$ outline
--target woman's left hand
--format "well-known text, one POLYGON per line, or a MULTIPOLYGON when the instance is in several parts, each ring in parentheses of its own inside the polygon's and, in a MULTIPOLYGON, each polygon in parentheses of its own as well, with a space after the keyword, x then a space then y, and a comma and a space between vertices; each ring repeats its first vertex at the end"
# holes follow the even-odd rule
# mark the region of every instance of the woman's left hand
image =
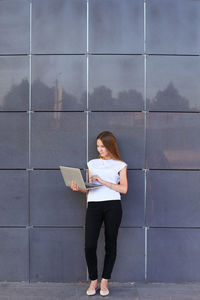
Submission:
POLYGON ((92 182, 96 180, 98 182, 102 184, 103 184, 104 181, 97 175, 93 175, 91 178, 91 180, 92 182))

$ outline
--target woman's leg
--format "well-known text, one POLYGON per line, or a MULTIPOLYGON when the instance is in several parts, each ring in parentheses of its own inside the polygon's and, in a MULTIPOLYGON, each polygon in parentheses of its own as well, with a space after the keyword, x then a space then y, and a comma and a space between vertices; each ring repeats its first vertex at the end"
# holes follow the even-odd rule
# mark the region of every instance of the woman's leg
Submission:
POLYGON ((90 280, 95 280, 98 278, 97 263, 97 257, 96 252, 97 248, 97 244, 100 231, 103 220, 101 205, 101 203, 89 202, 88 201, 88 205, 86 213, 85 230, 85 256, 88 268, 89 276, 90 280))
POLYGON ((102 276, 102 278, 106 279, 110 279, 111 278, 111 274, 113 269, 116 257, 117 248, 117 244, 118 230, 121 223, 122 215, 122 211, 121 200, 113 200, 108 202, 108 204, 104 211, 104 215, 105 235, 105 253, 104 266, 102 276))

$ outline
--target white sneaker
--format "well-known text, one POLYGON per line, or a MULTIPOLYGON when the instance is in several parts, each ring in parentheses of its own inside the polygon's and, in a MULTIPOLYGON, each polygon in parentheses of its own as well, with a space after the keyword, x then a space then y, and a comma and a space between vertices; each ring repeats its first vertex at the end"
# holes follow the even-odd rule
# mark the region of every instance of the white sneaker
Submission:
POLYGON ((93 287, 90 283, 90 286, 87 291, 86 293, 88 296, 92 296, 95 295, 98 288, 98 284, 96 288, 93 284, 93 287))
POLYGON ((109 295, 109 291, 108 288, 104 287, 100 289, 100 294, 101 296, 105 296, 109 295))
POLYGON ((100 293, 101 296, 105 296, 109 295, 109 290, 108 289, 104 290, 103 291, 101 288, 100 293))

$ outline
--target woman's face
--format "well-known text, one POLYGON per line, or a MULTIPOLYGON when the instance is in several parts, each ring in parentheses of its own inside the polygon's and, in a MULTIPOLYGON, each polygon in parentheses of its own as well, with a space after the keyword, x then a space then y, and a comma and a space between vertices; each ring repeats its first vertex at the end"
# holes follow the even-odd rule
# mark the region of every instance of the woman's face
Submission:
POLYGON ((109 152, 103 144, 101 140, 99 139, 97 139, 97 150, 101 156, 101 157, 105 158, 109 158, 111 157, 109 152))

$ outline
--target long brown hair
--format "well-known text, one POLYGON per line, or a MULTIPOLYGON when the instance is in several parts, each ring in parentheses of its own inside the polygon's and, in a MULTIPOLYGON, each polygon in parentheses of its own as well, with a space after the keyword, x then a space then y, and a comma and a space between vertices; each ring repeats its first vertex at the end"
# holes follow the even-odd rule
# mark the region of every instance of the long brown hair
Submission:
MULTIPOLYGON (((121 157, 120 156, 118 148, 116 139, 114 135, 111 132, 107 131, 103 131, 97 136, 96 140, 100 139, 101 141, 105 147, 110 153, 114 159, 122 161, 121 157)), ((98 158, 101 158, 101 156, 99 153, 98 158)))

